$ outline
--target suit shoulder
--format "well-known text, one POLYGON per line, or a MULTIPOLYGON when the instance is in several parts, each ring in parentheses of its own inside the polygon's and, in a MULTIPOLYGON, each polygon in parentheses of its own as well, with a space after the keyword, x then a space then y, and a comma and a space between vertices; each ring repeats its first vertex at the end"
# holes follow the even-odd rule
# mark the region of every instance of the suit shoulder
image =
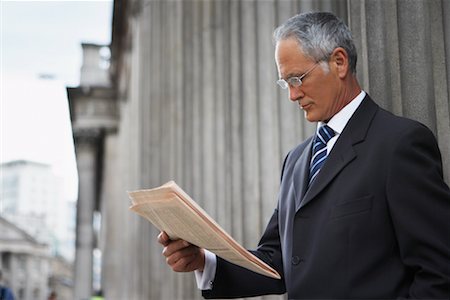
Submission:
POLYGON ((285 157, 282 167, 281 177, 284 177, 283 176, 285 169, 291 167, 304 152, 309 144, 310 144, 312 137, 313 136, 311 136, 295 147, 289 151, 285 157))
POLYGON ((420 132, 423 134, 429 135, 430 134, 434 136, 433 132, 424 124, 416 120, 411 119, 406 117, 394 115, 394 114, 381 108, 380 107, 374 120, 374 125, 378 128, 383 128, 385 133, 385 134, 393 136, 403 135, 410 132, 420 132))
POLYGON ((313 136, 309 137, 305 140, 292 149, 288 154, 286 158, 288 160, 290 160, 294 158, 296 160, 305 150, 310 143, 312 137, 313 136))

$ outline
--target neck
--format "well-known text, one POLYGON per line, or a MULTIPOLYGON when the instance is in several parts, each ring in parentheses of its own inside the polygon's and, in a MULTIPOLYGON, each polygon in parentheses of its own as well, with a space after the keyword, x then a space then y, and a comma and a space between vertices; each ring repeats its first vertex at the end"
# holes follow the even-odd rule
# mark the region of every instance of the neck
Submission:
POLYGON ((357 80, 355 75, 352 74, 352 76, 349 76, 347 80, 348 80, 347 84, 345 85, 346 87, 343 93, 344 105, 345 106, 358 96, 361 91, 361 88, 357 80))

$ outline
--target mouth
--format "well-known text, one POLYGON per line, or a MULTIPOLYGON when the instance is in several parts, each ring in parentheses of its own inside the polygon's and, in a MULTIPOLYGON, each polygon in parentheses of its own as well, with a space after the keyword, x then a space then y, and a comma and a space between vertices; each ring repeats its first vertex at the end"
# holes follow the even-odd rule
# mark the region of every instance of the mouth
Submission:
POLYGON ((307 103, 303 104, 299 103, 301 109, 304 110, 308 110, 311 106, 312 104, 311 103, 307 103))

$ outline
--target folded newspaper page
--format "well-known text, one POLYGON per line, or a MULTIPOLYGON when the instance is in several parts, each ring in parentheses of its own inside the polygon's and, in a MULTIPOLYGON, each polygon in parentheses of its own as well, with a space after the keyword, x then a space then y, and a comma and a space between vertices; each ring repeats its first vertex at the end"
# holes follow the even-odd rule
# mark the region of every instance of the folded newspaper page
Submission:
POLYGON ((172 240, 183 239, 196 246, 207 249, 225 260, 263 275, 278 279, 282 277, 272 268, 240 245, 226 232, 186 193, 173 181, 171 181, 161 186, 153 189, 132 191, 128 193, 132 203, 130 209, 155 225, 158 229, 167 233, 172 240))

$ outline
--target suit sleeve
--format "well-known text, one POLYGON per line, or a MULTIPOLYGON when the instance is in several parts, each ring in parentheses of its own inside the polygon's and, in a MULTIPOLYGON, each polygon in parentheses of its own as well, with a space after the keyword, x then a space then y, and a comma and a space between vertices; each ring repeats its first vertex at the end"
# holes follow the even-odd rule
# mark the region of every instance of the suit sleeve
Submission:
MULTIPOLYGON (((206 290, 202 291, 203 297, 207 299, 218 298, 231 298, 250 297, 269 294, 281 294, 285 293, 284 279, 279 280, 270 278, 253 272, 239 266, 235 265, 217 257, 217 266, 215 278, 211 290, 206 290)), ((275 210, 261 239, 257 250, 252 253, 271 266, 281 275, 283 274, 282 265, 280 244, 278 231, 277 210, 275 210)))
MULTIPOLYGON (((211 290, 203 290, 202 294, 205 299, 219 298, 233 298, 248 297, 272 294, 284 294, 286 291, 285 282, 283 276, 283 269, 281 245, 280 240, 278 224, 278 209, 275 210, 258 245, 257 251, 250 251, 256 256, 275 269, 281 276, 281 280, 273 279, 253 272, 217 257, 217 265, 215 277, 211 290)), ((291 153, 290 151, 286 156, 283 162, 281 174, 281 180, 283 179, 283 175, 291 153)))
POLYGON ((410 298, 440 298, 449 299, 450 277, 450 191, 443 179, 441 157, 437 143, 432 133, 424 126, 417 126, 412 130, 407 130, 397 142, 393 149, 389 173, 386 184, 386 194, 402 260, 413 277, 409 292, 410 298))
MULTIPOLYGON (((283 294, 286 292, 285 283, 283 276, 283 269, 281 245, 280 241, 278 223, 278 209, 276 209, 273 214, 258 245, 257 251, 250 251, 256 256, 275 269, 281 276, 281 280, 273 279, 253 272, 217 257, 217 265, 215 277, 211 290, 203 290, 202 294, 205 299, 219 298, 233 298, 248 297, 272 294, 283 294)), ((281 175, 282 180, 290 152, 286 156, 283 163, 281 175)))

